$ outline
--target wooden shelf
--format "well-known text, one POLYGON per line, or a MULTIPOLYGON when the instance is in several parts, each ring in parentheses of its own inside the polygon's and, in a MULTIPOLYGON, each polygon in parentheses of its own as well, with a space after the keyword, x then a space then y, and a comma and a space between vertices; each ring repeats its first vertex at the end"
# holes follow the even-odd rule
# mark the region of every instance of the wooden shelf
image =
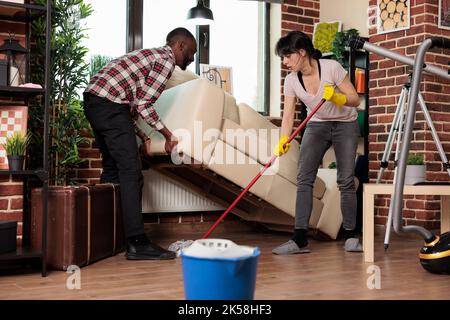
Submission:
POLYGON ((4 175, 23 176, 34 176, 38 178, 43 182, 48 180, 48 172, 45 171, 41 169, 37 170, 22 170, 18 171, 4 170, 0 170, 0 175, 4 175))
POLYGON ((32 249, 27 247, 21 247, 16 250, 17 251, 0 254, 0 261, 5 260, 16 260, 32 258, 41 258, 43 254, 42 253, 41 251, 32 249))
POLYGON ((31 21, 42 16, 46 13, 46 7, 32 4, 24 4, 16 3, 5 1, 0 1, 0 20, 13 21, 24 22, 31 21))
POLYGON ((36 88, 18 87, 4 86, 0 86, 0 96, 5 96, 3 95, 12 96, 29 96, 36 95, 45 94, 45 89, 43 88, 36 88))

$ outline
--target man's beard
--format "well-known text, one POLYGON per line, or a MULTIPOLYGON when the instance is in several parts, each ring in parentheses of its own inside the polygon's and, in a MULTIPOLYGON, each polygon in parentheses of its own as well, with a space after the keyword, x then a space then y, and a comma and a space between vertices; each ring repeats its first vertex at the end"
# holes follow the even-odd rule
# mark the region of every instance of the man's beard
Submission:
POLYGON ((186 69, 189 64, 189 59, 188 57, 184 57, 183 62, 181 67, 180 67, 183 71, 186 70, 186 69))

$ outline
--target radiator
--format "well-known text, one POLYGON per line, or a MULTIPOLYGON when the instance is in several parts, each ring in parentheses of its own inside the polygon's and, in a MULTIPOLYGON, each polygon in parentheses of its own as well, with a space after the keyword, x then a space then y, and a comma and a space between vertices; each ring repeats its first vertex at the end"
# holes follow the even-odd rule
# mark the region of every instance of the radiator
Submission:
POLYGON ((184 186, 180 183, 154 170, 143 170, 144 182, 142 202, 142 213, 169 212, 179 212, 202 211, 221 211, 225 209, 223 207, 192 190, 184 186))

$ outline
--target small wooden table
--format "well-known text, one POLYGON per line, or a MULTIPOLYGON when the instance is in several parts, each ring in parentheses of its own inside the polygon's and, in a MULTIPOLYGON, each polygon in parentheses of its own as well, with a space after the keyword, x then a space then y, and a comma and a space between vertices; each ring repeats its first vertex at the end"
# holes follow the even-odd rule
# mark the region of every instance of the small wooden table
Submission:
MULTIPOLYGON (((380 184, 368 183, 363 185, 363 244, 364 258, 365 262, 374 262, 374 201, 375 195, 384 194, 393 194, 394 188, 392 184, 380 184)), ((403 195, 441 195, 441 234, 450 230, 450 185, 405 185, 403 195)))

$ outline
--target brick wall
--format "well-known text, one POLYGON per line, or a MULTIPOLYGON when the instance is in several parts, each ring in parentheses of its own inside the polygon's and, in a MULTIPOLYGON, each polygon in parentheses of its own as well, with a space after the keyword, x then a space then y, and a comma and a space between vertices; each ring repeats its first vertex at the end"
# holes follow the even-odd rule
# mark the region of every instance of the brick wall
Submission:
MULTIPOLYGON (((21 244, 22 226, 22 203, 23 199, 22 195, 23 187, 22 180, 5 175, 0 175, 0 220, 14 220, 18 221, 18 243, 21 244)), ((24 48, 25 46, 25 23, 4 21, 0 20, 0 45, 3 44, 5 39, 9 38, 10 32, 17 39, 24 48)), ((14 104, 19 105, 23 105, 23 101, 19 99, 12 99, 6 96, 2 97, 0 95, 0 110, 2 105, 10 105, 14 104)), ((0 54, 0 59, 4 59, 4 56, 0 54)))
MULTIPOLYGON (((304 32, 312 38, 314 23, 320 22, 319 21, 320 0, 285 0, 281 10, 282 17, 281 18, 282 37, 290 31, 296 30, 304 32)), ((290 71, 281 64, 281 114, 283 114, 284 104, 283 86, 285 78, 290 71)), ((301 105, 297 103, 294 127, 295 128, 300 124, 301 114, 301 105)))
POLYGON ((96 184, 100 182, 100 177, 102 169, 101 155, 99 150, 92 135, 86 132, 84 135, 87 139, 87 142, 79 146, 79 154, 81 158, 86 160, 80 168, 76 170, 75 174, 77 182, 81 184, 96 184))
MULTIPOLYGON (((370 59, 369 144, 370 176, 371 182, 375 181, 387 139, 398 101, 401 89, 413 67, 411 67, 374 54, 370 54, 370 59)), ((411 0, 411 26, 409 30, 400 31, 377 35, 374 29, 370 30, 370 42, 395 51, 401 54, 414 58, 417 48, 425 38, 432 36, 441 36, 450 37, 450 30, 438 29, 438 0, 411 0)), ((424 74, 421 91, 447 156, 450 154, 450 87, 450 82, 436 76, 424 74)), ((424 154, 427 172, 426 177, 428 181, 449 181, 449 176, 444 170, 429 129, 424 119, 422 111, 417 111, 416 120, 410 152, 424 154)), ((439 228, 439 197, 431 196, 407 196, 404 201, 404 217, 405 224, 415 224, 424 226, 428 228, 439 228)), ((426 56, 426 62, 446 69, 449 59, 449 51, 433 49, 426 56)), ((388 198, 380 196, 376 200, 376 223, 384 225, 386 221, 390 202, 388 198)), ((385 171, 384 182, 392 182, 393 176, 393 155, 391 155, 389 168, 385 171)), ((370 0, 370 5, 376 6, 377 0, 370 0)))

